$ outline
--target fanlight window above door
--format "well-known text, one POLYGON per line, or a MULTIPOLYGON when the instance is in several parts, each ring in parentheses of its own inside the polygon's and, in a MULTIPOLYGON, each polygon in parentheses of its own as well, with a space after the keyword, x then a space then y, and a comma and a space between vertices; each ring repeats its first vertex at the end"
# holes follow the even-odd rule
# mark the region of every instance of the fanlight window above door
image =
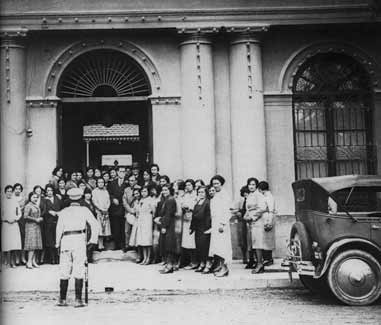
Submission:
POLYGON ((149 96, 151 91, 148 79, 143 69, 133 60, 123 53, 113 50, 101 50, 96 50, 83 54, 77 58, 67 67, 62 76, 58 88, 58 96, 62 98, 69 97, 116 97, 149 96))

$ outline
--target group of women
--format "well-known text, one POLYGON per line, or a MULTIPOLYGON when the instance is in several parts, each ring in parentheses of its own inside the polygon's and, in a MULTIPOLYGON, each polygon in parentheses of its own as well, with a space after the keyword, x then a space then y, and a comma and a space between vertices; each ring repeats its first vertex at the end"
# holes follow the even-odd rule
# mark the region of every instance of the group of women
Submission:
MULTIPOLYGON (((226 276, 230 273, 228 266, 232 259, 230 219, 235 216, 241 221, 240 234, 240 241, 246 243, 245 256, 247 250, 250 256, 248 265, 254 268, 253 273, 263 272, 263 252, 274 249, 274 203, 266 182, 259 183, 255 178, 248 179, 247 186, 241 190, 242 200, 237 208, 232 208, 232 201, 224 187, 225 181, 221 175, 215 175, 207 187, 202 180, 177 180, 171 183, 168 176, 158 174, 159 166, 153 164, 150 169, 145 170, 141 173, 138 168, 132 168, 126 176, 126 187, 124 191, 123 202, 126 211, 125 220, 131 225, 128 245, 137 250, 137 262, 143 265, 162 262, 164 267, 159 271, 164 274, 171 273, 182 268, 206 274, 213 273, 218 277, 226 276), (256 265, 250 262, 256 257, 256 265)), ((98 250, 103 250, 112 237, 109 213, 111 202, 108 185, 118 175, 113 169, 105 171, 88 168, 85 176, 80 172, 72 172, 65 181, 63 169, 58 167, 53 170, 51 179, 44 189, 36 185, 26 201, 23 196, 21 183, 6 187, 2 215, 2 251, 7 253, 8 264, 13 267, 18 263, 25 263, 28 268, 38 267, 41 263, 58 263, 58 256, 55 246, 55 229, 59 212, 68 202, 66 191, 73 187, 80 187, 84 192, 82 204, 88 207, 96 217, 100 226, 98 250)))

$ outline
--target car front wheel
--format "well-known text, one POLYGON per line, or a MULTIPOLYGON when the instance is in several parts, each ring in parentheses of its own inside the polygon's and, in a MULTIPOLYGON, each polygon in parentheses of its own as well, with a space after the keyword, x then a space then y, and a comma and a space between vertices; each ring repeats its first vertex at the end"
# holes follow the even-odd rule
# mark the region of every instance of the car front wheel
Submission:
POLYGON ((380 297, 381 293, 381 266, 374 256, 362 250, 348 250, 338 254, 333 260, 328 271, 328 282, 332 292, 336 297, 344 303, 350 305, 367 305, 372 303, 380 297))

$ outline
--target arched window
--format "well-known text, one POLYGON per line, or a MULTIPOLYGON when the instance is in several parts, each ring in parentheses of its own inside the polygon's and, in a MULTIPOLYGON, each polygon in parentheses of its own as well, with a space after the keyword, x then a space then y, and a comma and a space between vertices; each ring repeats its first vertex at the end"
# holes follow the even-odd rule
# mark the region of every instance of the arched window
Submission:
POLYGON ((85 53, 76 58, 65 70, 58 85, 58 97, 119 97, 146 96, 150 95, 151 91, 149 81, 143 69, 132 59, 123 53, 114 50, 102 49, 85 53))
POLYGON ((293 83, 293 110, 295 161, 296 179, 353 174, 374 174, 376 157, 373 145, 373 135, 372 118, 373 112, 372 91, 369 78, 365 69, 354 59, 345 55, 330 53, 317 55, 307 60, 300 68, 295 76, 293 83))

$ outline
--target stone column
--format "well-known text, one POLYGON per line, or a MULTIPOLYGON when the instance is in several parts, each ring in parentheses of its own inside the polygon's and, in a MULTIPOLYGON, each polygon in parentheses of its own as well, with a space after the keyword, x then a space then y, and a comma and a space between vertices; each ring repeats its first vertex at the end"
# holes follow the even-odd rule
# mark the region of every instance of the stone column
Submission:
POLYGON ((28 127, 32 132, 27 139, 27 166, 26 168, 27 188, 30 189, 37 184, 46 184, 50 177, 53 169, 57 166, 58 161, 58 140, 59 118, 57 115, 57 108, 59 101, 58 97, 46 98, 29 98, 26 99, 28 114, 28 127))
POLYGON ((181 110, 180 106, 181 102, 179 96, 173 96, 159 97, 151 96, 152 116, 153 158, 153 162, 158 164, 160 167, 160 173, 168 175, 171 180, 182 177, 183 173, 182 164, 181 126, 181 110))
POLYGON ((1 173, 0 178, 3 191, 4 185, 19 182, 25 185, 26 152, 26 147, 25 143, 26 137, 26 106, 25 102, 26 94, 26 67, 25 48, 22 42, 22 37, 26 37, 26 32, 21 31, 15 32, 3 32, 1 36, 0 54, 1 106, 0 114, 1 128, 1 132, 0 136, 1 140, 1 173))
POLYGON ((182 102, 182 112, 181 121, 183 162, 184 170, 184 177, 201 178, 208 182, 210 178, 216 171, 215 162, 215 127, 214 104, 213 64, 212 53, 212 45, 209 39, 197 34, 192 34, 185 39, 180 45, 181 61, 181 80, 182 102))
POLYGON ((262 65, 260 41, 256 34, 240 34, 235 36, 230 43, 230 88, 231 110, 232 143, 233 173, 233 191, 236 196, 241 186, 245 184, 248 177, 255 177, 262 180, 267 178, 266 165, 266 146, 264 110, 262 70, 262 65))
POLYGON ((232 196, 232 171, 231 132, 230 104, 229 81, 229 44, 224 37, 218 38, 216 37, 213 44, 214 60, 214 88, 215 112, 216 128, 215 132, 216 150, 216 171, 226 179, 225 187, 232 196))

